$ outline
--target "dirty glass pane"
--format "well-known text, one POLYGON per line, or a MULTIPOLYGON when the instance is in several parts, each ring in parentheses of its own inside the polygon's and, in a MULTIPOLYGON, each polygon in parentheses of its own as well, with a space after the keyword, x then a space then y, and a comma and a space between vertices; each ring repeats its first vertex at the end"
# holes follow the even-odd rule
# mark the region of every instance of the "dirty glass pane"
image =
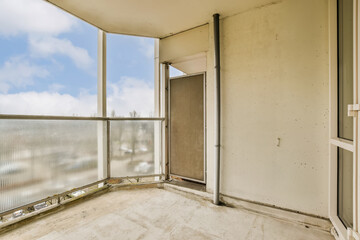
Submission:
POLYGON ((97 121, 51 120, 0 120, 0 212, 1 212, 51 196, 55 194, 59 193, 94 182, 98 181, 97 170, 97 121))
POLYGON ((338 137, 346 139, 353 140, 353 118, 347 116, 347 106, 353 103, 353 0, 339 0, 338 3, 338 68, 338 137))
POLYGON ((110 159, 111 177, 116 177, 135 176, 156 174, 159 173, 160 166, 159 155, 160 146, 159 142, 161 121, 110 121, 110 159))
POLYGON ((353 227, 353 153, 344 149, 338 148, 338 215, 339 217, 346 227, 353 227))

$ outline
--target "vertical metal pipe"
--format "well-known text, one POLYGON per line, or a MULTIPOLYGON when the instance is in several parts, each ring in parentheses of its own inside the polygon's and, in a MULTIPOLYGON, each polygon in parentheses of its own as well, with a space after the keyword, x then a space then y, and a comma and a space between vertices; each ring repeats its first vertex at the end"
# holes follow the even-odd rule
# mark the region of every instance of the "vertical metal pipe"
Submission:
POLYGON ((164 98, 165 102, 164 112, 165 120, 165 179, 168 180, 170 179, 170 168, 169 170, 170 153, 169 148, 170 150, 170 145, 169 126, 170 122, 169 117, 169 80, 170 76, 169 67, 169 63, 165 63, 163 64, 164 68, 164 76, 163 80, 164 82, 165 94, 164 98))
POLYGON ((215 83, 215 149, 214 178, 214 194, 213 198, 214 204, 219 205, 220 171, 220 35, 219 18, 219 14, 213 14, 214 28, 214 49, 215 71, 215 79, 214 77, 215 83))

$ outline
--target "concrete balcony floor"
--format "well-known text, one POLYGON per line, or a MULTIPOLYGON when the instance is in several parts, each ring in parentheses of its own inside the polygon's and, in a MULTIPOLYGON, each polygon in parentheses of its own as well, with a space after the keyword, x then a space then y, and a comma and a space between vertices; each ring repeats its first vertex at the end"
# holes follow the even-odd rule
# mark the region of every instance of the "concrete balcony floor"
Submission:
POLYGON ((133 239, 192 239, 238 239, 245 240, 252 239, 267 240, 274 239, 278 240, 287 239, 298 240, 302 239, 311 240, 321 240, 334 239, 330 233, 322 230, 306 227, 302 225, 284 221, 240 208, 233 208, 222 206, 216 206, 200 197, 189 194, 183 194, 159 188, 137 188, 109 192, 84 201, 78 204, 72 204, 59 211, 49 214, 38 219, 34 219, 0 236, 0 240, 31 240, 35 239, 42 240, 61 240, 66 239, 87 240, 100 239, 104 240, 133 239))

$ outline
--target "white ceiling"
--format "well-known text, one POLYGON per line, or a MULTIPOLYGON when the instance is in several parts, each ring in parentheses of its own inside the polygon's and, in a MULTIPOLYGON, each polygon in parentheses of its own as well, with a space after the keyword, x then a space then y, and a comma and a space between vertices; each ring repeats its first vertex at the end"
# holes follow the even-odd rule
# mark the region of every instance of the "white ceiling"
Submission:
POLYGON ((45 0, 100 28, 107 32, 152 37, 165 37, 207 23, 211 20, 214 13, 218 13, 223 17, 228 16, 253 8, 269 4, 276 0, 45 0))

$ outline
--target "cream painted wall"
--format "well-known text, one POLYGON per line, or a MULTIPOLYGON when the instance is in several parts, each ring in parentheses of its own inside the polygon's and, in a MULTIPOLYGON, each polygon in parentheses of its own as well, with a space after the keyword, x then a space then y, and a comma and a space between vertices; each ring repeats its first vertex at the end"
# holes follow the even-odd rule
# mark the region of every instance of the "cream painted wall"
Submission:
MULTIPOLYGON (((328 11, 327 0, 283 0, 270 5, 252 9, 221 20, 221 90, 222 98, 221 129, 222 133, 221 162, 221 193, 240 198, 327 217, 328 213, 328 147, 329 129, 328 112, 329 108, 328 41, 328 11), (280 146, 276 145, 280 137, 280 146)), ((208 28, 207 42, 200 51, 189 51, 184 47, 184 52, 175 53, 192 41, 190 36, 184 42, 172 37, 166 38, 166 49, 171 53, 161 60, 175 59, 207 50, 207 190, 211 193, 213 188, 214 134, 214 103, 213 26, 210 22, 208 28)), ((160 58, 164 55, 165 46, 160 53, 160 58)))
MULTIPOLYGON (((328 213, 328 126, 329 93, 328 58, 328 11, 327 0, 286 0, 261 8, 255 9, 221 20, 221 53, 222 116, 221 193, 245 199, 274 205, 326 217, 328 213), (280 138, 280 146, 277 146, 277 138, 280 138)), ((213 77, 213 55, 210 50, 208 56, 208 100, 213 93, 212 81, 213 77)), ((213 171, 212 164, 214 158, 208 158, 208 186, 211 191, 213 171)), ((207 106, 213 110, 213 103, 210 99, 207 106)), ((213 119, 213 112, 209 111, 208 120, 213 119)), ((208 151, 208 157, 213 154, 213 149, 208 151)), ((214 142, 209 139, 210 145, 214 142)))

